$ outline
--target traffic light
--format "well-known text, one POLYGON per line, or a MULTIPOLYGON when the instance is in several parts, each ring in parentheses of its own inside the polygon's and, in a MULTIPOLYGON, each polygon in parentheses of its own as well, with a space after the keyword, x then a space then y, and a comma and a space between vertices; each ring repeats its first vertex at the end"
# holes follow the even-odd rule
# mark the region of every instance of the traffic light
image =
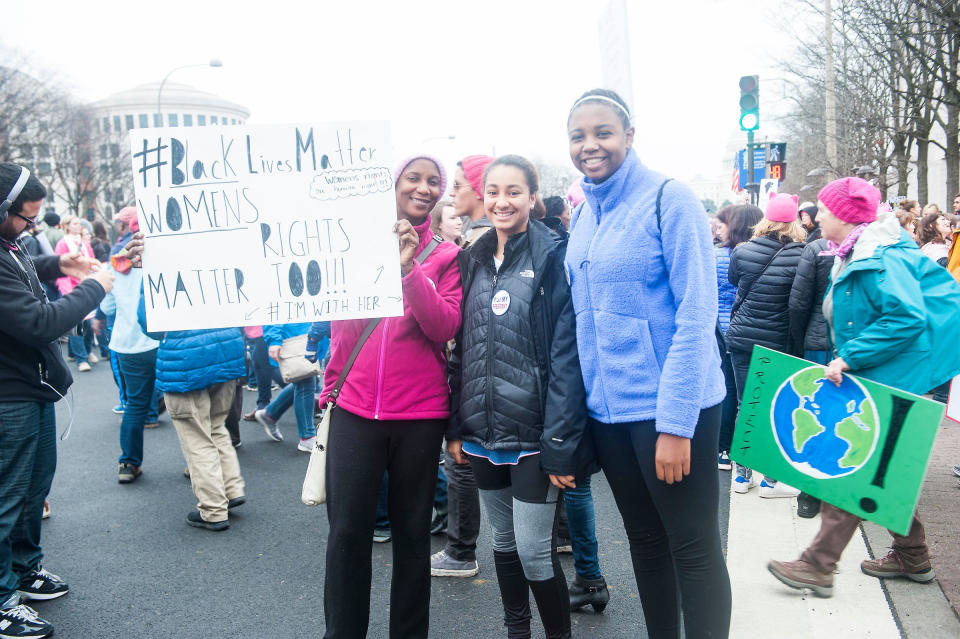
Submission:
POLYGON ((741 91, 740 102, 740 128, 745 131, 755 131, 759 126, 759 100, 758 96, 759 82, 759 76, 753 75, 740 77, 739 86, 741 91))

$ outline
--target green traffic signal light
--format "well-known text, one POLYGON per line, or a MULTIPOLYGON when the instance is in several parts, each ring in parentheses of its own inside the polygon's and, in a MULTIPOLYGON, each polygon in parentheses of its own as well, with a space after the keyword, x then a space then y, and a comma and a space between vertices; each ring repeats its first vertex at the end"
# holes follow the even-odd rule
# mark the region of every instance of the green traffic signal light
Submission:
POLYGON ((740 128, 745 131, 755 131, 759 126, 759 77, 755 75, 741 77, 739 81, 739 86, 741 91, 741 95, 739 103, 740 109, 740 128))

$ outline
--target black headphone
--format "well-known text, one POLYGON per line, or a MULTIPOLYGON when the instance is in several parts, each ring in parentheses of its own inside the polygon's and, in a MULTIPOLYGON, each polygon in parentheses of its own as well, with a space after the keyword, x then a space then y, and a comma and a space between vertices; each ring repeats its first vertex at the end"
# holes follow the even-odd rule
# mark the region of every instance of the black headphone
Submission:
POLYGON ((0 225, 6 220, 9 210, 21 193, 30 177, 30 171, 24 167, 20 167, 20 173, 18 178, 14 185, 5 198, 0 204, 0 225))

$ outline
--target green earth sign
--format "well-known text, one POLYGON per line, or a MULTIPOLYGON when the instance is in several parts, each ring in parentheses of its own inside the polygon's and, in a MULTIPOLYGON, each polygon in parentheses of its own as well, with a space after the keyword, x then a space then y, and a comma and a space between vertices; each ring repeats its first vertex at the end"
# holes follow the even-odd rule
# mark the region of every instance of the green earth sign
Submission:
POLYGON ((914 394, 845 373, 839 386, 824 378, 825 366, 755 346, 745 384, 730 455, 737 462, 866 519, 905 535, 909 529, 934 440, 945 410, 943 405, 914 394))
POLYGON ((826 479, 845 476, 859 470, 874 451, 878 440, 878 415, 873 401, 863 387, 853 377, 845 376, 839 387, 825 379, 823 366, 811 366, 791 375, 776 392, 771 408, 771 422, 775 438, 783 454, 797 470, 811 477, 826 479))

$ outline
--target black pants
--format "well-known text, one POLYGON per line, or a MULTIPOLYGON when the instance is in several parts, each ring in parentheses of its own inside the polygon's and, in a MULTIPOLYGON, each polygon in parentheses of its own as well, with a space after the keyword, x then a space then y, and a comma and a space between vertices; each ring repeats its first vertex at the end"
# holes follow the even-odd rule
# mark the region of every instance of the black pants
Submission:
POLYGON ((393 567, 390 606, 390 638, 428 637, 430 591, 430 526, 436 477, 436 456, 447 420, 393 421, 364 419, 339 408, 333 408, 328 442, 327 481, 327 508, 329 528, 326 556, 324 603, 327 639, 358 639, 366 636, 369 619, 371 576, 371 549, 378 494, 385 470, 389 476, 389 513, 392 530, 393 567))
POLYGON ((658 435, 653 421, 618 424, 605 424, 589 419, 589 428, 593 436, 599 461, 612 490, 626 529, 638 588, 649 635, 653 639, 680 638, 680 598, 682 598, 685 636, 691 639, 728 637, 731 603, 730 583, 722 551, 718 523, 718 475, 716 460, 721 407, 717 405, 702 411, 691 444, 691 473, 680 482, 669 485, 656 478, 655 448, 658 435))
POLYGON ((444 460, 444 469, 448 483, 448 513, 446 555, 458 561, 475 561, 477 541, 481 522, 481 513, 479 493, 473 471, 470 463, 457 464, 449 453, 445 451, 444 460))

